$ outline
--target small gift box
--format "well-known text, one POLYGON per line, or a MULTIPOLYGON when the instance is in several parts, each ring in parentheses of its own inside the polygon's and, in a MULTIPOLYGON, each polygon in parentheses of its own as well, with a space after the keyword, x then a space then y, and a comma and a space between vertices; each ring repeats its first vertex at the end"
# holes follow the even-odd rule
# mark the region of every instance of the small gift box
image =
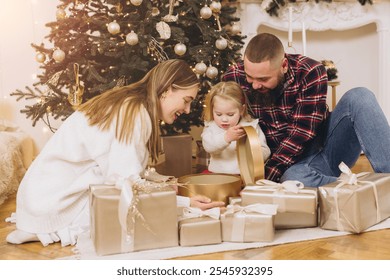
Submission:
POLYGON ((222 232, 222 240, 229 242, 254 242, 273 241, 275 232, 274 223, 274 216, 277 211, 277 205, 267 204, 254 204, 243 207, 236 204, 232 205, 228 205, 225 213, 221 214, 222 232))
POLYGON ((180 246, 191 246, 204 245, 217 244, 222 242, 221 226, 220 217, 220 208, 214 208, 207 210, 202 211, 202 210, 198 208, 188 207, 183 209, 182 215, 179 219, 179 234, 180 246))
POLYGON ((151 186, 132 186, 133 190, 120 190, 108 185, 90 185, 90 192, 91 237, 98 255, 103 255, 114 254, 167 247, 178 246, 178 227, 177 216, 176 193, 171 187, 156 188, 151 186), (123 199, 131 202, 130 208, 126 203, 121 203, 125 192, 134 192, 133 199, 123 199), (120 221, 122 212, 124 222, 120 221))
POLYGON ((390 173, 366 173, 353 174, 351 170, 343 162, 338 166, 343 173, 336 182, 319 187, 320 223, 321 228, 326 229, 359 233, 389 217, 390 217, 390 173))
POLYGON ((279 206, 275 218, 275 228, 278 229, 297 228, 314 227, 318 226, 318 214, 317 210, 318 206, 318 197, 316 188, 305 188, 301 182, 295 181, 287 181, 280 184, 272 181, 262 179, 257 181, 255 186, 246 186, 241 193, 242 201, 242 205, 244 206, 256 203, 275 204, 279 206))

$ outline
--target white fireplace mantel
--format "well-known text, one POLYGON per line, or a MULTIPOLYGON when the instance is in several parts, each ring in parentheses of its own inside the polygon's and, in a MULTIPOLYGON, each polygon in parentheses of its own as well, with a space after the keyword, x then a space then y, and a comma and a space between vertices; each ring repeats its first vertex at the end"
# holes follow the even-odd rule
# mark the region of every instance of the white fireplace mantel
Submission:
POLYGON ((379 102, 382 106, 388 120, 390 120, 390 33, 390 0, 382 0, 379 3, 362 5, 357 1, 339 2, 322 2, 316 3, 312 0, 307 2, 290 3, 278 10, 279 17, 269 15, 262 7, 259 1, 243 1, 240 5, 240 13, 242 33, 250 37, 258 33, 259 26, 264 25, 282 31, 288 31, 289 18, 288 7, 292 7, 293 11, 292 22, 292 27, 293 31, 300 31, 304 21, 306 29, 311 31, 346 30, 357 28, 371 23, 375 23, 379 39, 379 46, 377 46, 377 50, 379 58, 378 67, 378 92, 375 93, 379 102))

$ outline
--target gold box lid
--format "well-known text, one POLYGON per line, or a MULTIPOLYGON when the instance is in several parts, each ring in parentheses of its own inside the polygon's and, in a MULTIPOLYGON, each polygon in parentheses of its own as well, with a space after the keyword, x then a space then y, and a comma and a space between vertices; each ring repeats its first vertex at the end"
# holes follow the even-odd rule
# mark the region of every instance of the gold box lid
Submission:
POLYGON ((258 135, 254 127, 250 126, 245 126, 242 128, 246 131, 246 136, 238 140, 236 146, 237 152, 238 162, 240 169, 242 181, 244 182, 244 185, 248 185, 255 184, 256 181, 260 179, 264 179, 264 162, 262 152, 261 143, 258 135))

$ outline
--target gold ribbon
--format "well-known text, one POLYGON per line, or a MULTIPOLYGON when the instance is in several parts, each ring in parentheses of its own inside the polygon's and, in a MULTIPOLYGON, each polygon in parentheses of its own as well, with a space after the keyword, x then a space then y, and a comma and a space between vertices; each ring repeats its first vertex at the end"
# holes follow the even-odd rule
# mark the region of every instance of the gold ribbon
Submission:
MULTIPOLYGON (((379 202, 376 183, 369 181, 358 180, 359 178, 370 173, 368 172, 363 172, 356 174, 353 173, 347 165, 343 162, 339 163, 339 168, 342 173, 338 179, 340 182, 334 189, 334 198, 336 211, 336 215, 337 229, 340 231, 345 231, 344 227, 341 222, 340 215, 340 211, 338 201, 338 194, 343 186, 350 185, 360 186, 363 184, 367 184, 372 187, 374 194, 377 216, 376 222, 378 223, 382 220, 380 211, 379 202)), ((350 226, 354 228, 353 224, 349 221, 347 221, 350 226)))
POLYGON ((210 209, 204 210, 199 209, 201 208, 191 207, 186 207, 184 208, 183 209, 183 214, 179 219, 179 221, 188 219, 204 217, 209 217, 213 219, 218 220, 220 217, 220 209, 219 207, 215 207, 210 209))
POLYGON ((82 98, 84 91, 84 87, 85 86, 81 85, 79 78, 79 64, 75 63, 74 66, 75 83, 75 87, 74 91, 71 87, 70 92, 68 95, 68 100, 71 105, 75 107, 79 106, 82 102, 82 98))
POLYGON ((245 219, 248 213, 255 213, 269 215, 276 215, 278 207, 278 205, 274 204, 265 204, 258 203, 245 206, 241 206, 236 204, 232 205, 228 205, 226 212, 222 215, 226 216, 233 215, 232 234, 232 241, 240 242, 244 242, 245 228, 245 219))

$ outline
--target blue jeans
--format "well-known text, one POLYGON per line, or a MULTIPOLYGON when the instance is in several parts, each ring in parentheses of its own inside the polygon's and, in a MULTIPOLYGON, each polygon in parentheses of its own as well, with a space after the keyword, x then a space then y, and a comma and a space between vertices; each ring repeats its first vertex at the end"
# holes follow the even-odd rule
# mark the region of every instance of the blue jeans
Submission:
POLYGON ((364 152, 371 164, 374 171, 378 173, 390 173, 390 128, 386 118, 377 101, 373 93, 365 88, 359 87, 350 90, 344 94, 331 114, 327 125, 327 129, 323 146, 310 145, 306 156, 286 170, 281 179, 282 182, 288 180, 297 180, 302 182, 306 186, 316 187, 336 181, 341 172, 337 166, 342 162, 351 167, 356 163, 362 150, 364 152))

